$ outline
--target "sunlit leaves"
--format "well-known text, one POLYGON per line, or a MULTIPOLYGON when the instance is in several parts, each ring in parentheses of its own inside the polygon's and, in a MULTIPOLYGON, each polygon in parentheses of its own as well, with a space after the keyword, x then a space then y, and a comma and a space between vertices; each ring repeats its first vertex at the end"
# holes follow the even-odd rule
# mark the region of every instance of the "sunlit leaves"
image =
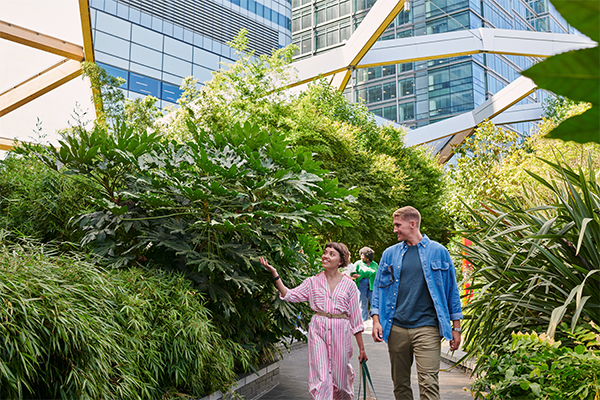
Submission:
POLYGON ((531 176, 554 196, 549 204, 539 203, 533 191, 526 190, 523 199, 512 200, 507 198, 494 201, 485 201, 483 208, 470 211, 477 223, 477 228, 462 233, 474 243, 464 250, 474 267, 472 288, 475 294, 464 311, 470 316, 466 340, 470 353, 486 352, 489 346, 501 343, 508 338, 513 330, 529 331, 542 328, 552 337, 560 321, 570 322, 572 330, 586 321, 600 322, 600 293, 597 289, 600 282, 600 187, 591 157, 588 161, 588 173, 572 169, 561 163, 546 162, 553 172, 549 180, 530 172, 531 176))

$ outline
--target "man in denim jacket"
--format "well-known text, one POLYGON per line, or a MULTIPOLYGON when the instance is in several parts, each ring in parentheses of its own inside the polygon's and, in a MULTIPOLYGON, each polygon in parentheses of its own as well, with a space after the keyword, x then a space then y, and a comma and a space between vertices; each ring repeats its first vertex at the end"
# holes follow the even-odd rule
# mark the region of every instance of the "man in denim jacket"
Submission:
POLYGON ((415 208, 408 206, 395 211, 393 215, 394 232, 398 237, 399 243, 386 249, 382 256, 374 283, 372 298, 371 314, 373 318, 373 337, 376 342, 386 341, 388 345, 396 400, 413 400, 413 395, 410 383, 410 374, 414 356, 417 366, 420 396, 421 400, 440 399, 438 374, 440 365, 441 337, 450 341, 450 350, 455 350, 459 348, 461 340, 460 320, 463 318, 454 265, 446 248, 420 233, 420 213, 415 208))

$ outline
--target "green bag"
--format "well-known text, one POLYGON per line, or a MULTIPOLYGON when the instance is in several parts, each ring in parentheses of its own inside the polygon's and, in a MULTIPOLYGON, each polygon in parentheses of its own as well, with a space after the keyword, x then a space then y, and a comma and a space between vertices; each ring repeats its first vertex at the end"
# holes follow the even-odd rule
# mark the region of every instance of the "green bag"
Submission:
POLYGON ((357 400, 377 400, 377 398, 371 379, 369 371, 367 366, 366 361, 362 361, 360 365, 360 373, 359 390, 357 400))

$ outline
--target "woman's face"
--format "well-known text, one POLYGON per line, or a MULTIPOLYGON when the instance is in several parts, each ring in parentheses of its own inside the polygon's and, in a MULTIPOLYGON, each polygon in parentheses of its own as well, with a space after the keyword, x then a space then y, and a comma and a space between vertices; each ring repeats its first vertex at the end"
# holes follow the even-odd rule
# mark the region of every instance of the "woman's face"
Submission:
POLYGON ((339 252, 331 247, 327 247, 329 248, 325 248, 322 257, 322 266, 326 269, 338 269, 341 265, 341 258, 339 252))

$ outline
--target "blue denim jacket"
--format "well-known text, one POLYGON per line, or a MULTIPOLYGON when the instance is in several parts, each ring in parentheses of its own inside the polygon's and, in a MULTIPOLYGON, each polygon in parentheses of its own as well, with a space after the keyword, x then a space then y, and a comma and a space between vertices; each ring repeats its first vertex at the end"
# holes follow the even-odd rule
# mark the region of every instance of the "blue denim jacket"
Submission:
MULTIPOLYGON (((448 251, 445 247, 423 235, 423 239, 418 243, 418 249, 427 286, 431 295, 438 318, 440 335, 452 341, 452 334, 450 321, 462 319, 461 303, 456 280, 456 272, 448 251)), ((386 249, 382 256, 374 283, 370 315, 379 315, 379 319, 383 329, 383 339, 387 342, 391 330, 397 299, 400 275, 403 257, 408 249, 407 245, 404 241, 386 249)))

